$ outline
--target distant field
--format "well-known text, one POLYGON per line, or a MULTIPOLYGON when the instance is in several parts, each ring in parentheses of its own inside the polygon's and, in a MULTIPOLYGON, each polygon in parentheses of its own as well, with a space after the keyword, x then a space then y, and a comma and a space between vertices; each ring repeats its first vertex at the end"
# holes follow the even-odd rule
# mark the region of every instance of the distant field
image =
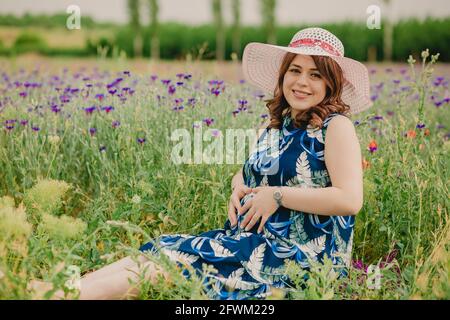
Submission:
MULTIPOLYGON (((83 67, 89 69, 97 67, 101 70, 119 71, 128 70, 138 74, 154 73, 162 77, 169 77, 181 72, 190 73, 207 77, 212 78, 216 77, 231 82, 239 82, 243 77, 241 63, 236 63, 229 61, 220 63, 215 61, 206 61, 166 60, 154 62, 148 59, 129 59, 121 60, 90 58, 68 58, 64 57, 52 58, 31 54, 28 54, 13 58, 0 57, 0 68, 5 71, 16 71, 21 68, 27 69, 39 67, 42 71, 57 72, 67 67, 71 72, 83 67)), ((381 70, 391 68, 398 71, 403 68, 409 68, 406 63, 365 63, 369 70, 372 68, 381 70)), ((437 63, 434 74, 437 76, 450 76, 450 63, 437 63)))

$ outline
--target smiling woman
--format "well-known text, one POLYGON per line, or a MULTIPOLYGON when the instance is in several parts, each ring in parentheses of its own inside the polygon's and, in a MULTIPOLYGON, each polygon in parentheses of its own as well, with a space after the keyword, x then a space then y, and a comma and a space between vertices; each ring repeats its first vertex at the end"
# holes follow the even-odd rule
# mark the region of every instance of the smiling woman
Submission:
POLYGON ((337 276, 346 277, 351 258, 355 217, 362 205, 362 174, 360 148, 352 122, 345 115, 346 111, 356 113, 370 107, 368 73, 358 62, 343 57, 343 45, 333 34, 321 28, 309 28, 300 31, 294 36, 289 47, 278 47, 265 44, 248 44, 244 51, 243 66, 247 79, 261 88, 274 93, 275 98, 267 102, 272 122, 261 134, 253 151, 243 165, 242 174, 233 179, 233 188, 229 204, 229 218, 221 229, 210 230, 197 235, 185 234, 166 234, 140 246, 141 255, 136 259, 128 257, 87 275, 81 281, 80 299, 116 298, 136 295, 137 289, 129 284, 141 278, 153 283, 159 274, 172 281, 166 271, 151 259, 149 255, 163 255, 179 265, 184 276, 190 275, 186 264, 192 266, 196 273, 204 276, 204 291, 211 299, 240 299, 263 298, 273 295, 273 288, 280 288, 289 293, 293 289, 293 281, 287 276, 286 261, 292 261, 308 271, 312 263, 330 258, 337 276), (212 271, 203 275, 205 265, 212 271))

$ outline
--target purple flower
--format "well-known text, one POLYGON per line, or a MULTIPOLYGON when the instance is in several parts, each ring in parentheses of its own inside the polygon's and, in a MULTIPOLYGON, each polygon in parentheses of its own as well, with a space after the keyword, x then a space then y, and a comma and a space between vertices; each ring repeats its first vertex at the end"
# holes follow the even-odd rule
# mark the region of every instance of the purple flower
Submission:
POLYGON ((162 79, 161 82, 165 85, 167 86, 171 81, 170 79, 162 79))
POLYGON ((268 114, 261 114, 261 116, 260 117, 264 119, 268 117, 268 114))
POLYGON ((124 74, 128 76, 130 76, 130 71, 123 71, 124 74))
POLYGON ((240 84, 244 84, 246 81, 243 79, 241 79, 240 82, 240 84))
POLYGON ((425 128, 425 124, 422 123, 418 123, 416 126, 416 128, 421 129, 425 128))
POLYGON ((437 107, 440 107, 442 105, 443 101, 437 101, 435 103, 434 101, 434 105, 437 107))
POLYGON ((23 91, 24 92, 20 92, 19 95, 21 97, 25 98, 27 96, 27 92, 23 91))
POLYGON ((106 146, 102 145, 99 147, 99 151, 101 152, 105 152, 106 150, 106 146))
POLYGON ((378 94, 375 94, 371 96, 371 101, 373 101, 373 102, 377 100, 378 98, 378 94))
POLYGON ((437 87, 437 86, 441 85, 444 79, 444 77, 440 76, 441 77, 436 77, 434 81, 433 80, 433 85, 437 87))
POLYGON ((32 126, 32 130, 36 132, 40 131, 40 128, 36 126, 32 126))
POLYGON ((220 90, 218 89, 213 89, 215 88, 211 89, 211 93, 215 95, 216 97, 220 94, 220 90))
POLYGON ((177 87, 178 86, 181 86, 185 83, 183 82, 176 82, 177 87))
POLYGON ((153 82, 158 79, 158 76, 156 75, 151 75, 151 79, 153 82))
POLYGON ((180 73, 176 74, 176 77, 181 79, 182 77, 183 79, 184 75, 183 73, 180 73))
POLYGON ((194 98, 189 98, 187 104, 187 105, 192 106, 194 106, 196 101, 196 99, 194 98))
POLYGON ((211 131, 212 136, 217 137, 219 137, 221 134, 220 130, 214 129, 212 130, 211 131))
POLYGON ((61 111, 61 108, 57 108, 59 107, 56 105, 52 105, 51 107, 51 111, 55 113, 57 113, 61 111))
POLYGON ((144 138, 137 138, 137 142, 141 145, 143 145, 145 143, 146 139, 144 138))
POLYGON ((402 68, 400 71, 400 72, 402 75, 406 74, 407 70, 408 69, 402 68))
POLYGON ((177 111, 183 110, 184 108, 184 106, 174 106, 172 109, 172 110, 177 111))
POLYGON ((174 101, 177 106, 184 101, 182 98, 176 98, 174 101))
POLYGON ((113 110, 114 110, 114 107, 112 106, 105 106, 101 108, 103 110, 107 112, 105 113, 108 113, 113 110))
POLYGON ((440 130, 441 129, 445 129, 445 125, 441 124, 437 124, 436 128, 440 130))
POLYGON ((114 95, 117 91, 117 89, 112 89, 107 91, 112 95, 114 95))
POLYGON ((184 77, 185 80, 190 80, 192 76, 191 74, 186 74, 184 77))
POLYGON ((119 127, 120 125, 120 121, 113 121, 112 123, 112 127, 115 128, 119 127))
POLYGON ((394 80, 393 81, 394 84, 399 84, 401 81, 397 79, 396 79, 394 80))
POLYGON ((90 128, 89 131, 91 136, 94 136, 97 131, 97 129, 95 128, 90 128))
POLYGON ((96 109, 96 107, 95 106, 91 106, 91 107, 84 108, 84 109, 86 113, 86 114, 91 115, 96 109))
POLYGON ((104 94, 96 94, 95 97, 96 98, 100 101, 102 101, 104 98, 105 97, 104 94))
POLYGON ((21 120, 20 123, 22 126, 26 126, 27 125, 29 121, 27 120, 21 120))
POLYGON ((210 126, 214 121, 214 119, 212 118, 204 118, 203 121, 207 126, 210 126))
POLYGON ((372 120, 383 120, 383 116, 379 115, 377 115, 373 117, 372 120))
POLYGON ((168 89, 168 91, 169 95, 173 95, 176 91, 176 87, 172 85, 170 85, 168 89))
POLYGON ((247 105, 248 101, 244 99, 241 100, 241 98, 238 102, 241 107, 245 107, 243 106, 247 105))

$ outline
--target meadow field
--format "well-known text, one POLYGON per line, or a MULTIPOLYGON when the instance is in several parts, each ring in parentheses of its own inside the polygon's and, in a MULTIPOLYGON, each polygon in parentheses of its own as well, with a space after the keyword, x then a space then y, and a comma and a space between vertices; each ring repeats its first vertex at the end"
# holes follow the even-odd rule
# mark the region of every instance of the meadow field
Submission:
MULTIPOLYGON (((171 140, 172 131, 184 128, 193 135, 194 129, 202 129, 204 151, 216 141, 222 142, 227 129, 256 129, 268 116, 264 101, 267 97, 243 80, 240 64, 190 61, 152 62, 145 60, 46 58, 30 55, 0 59, 0 299, 36 299, 26 288, 31 279, 43 279, 76 298, 69 285, 76 275, 95 270, 124 256, 135 253, 142 243, 165 233, 197 233, 222 227, 226 221, 231 179, 244 163, 173 163, 171 155, 175 142, 171 140)), ((307 283, 302 282, 303 271, 297 266, 289 265, 286 271, 294 280, 297 289, 287 297, 284 291, 276 291, 270 299, 450 299, 450 220, 449 211, 450 65, 440 64, 435 52, 423 51, 422 60, 391 64, 368 64, 373 108, 352 117, 362 149, 364 174, 364 206, 356 217, 352 262, 348 278, 337 279, 329 262, 312 265, 307 283)), ((160 261, 170 272, 174 281, 152 285, 142 280, 137 285, 142 289, 139 299, 205 299, 200 277, 184 278, 175 266, 162 256, 160 261)), ((203 159, 209 158, 206 150, 203 159)))

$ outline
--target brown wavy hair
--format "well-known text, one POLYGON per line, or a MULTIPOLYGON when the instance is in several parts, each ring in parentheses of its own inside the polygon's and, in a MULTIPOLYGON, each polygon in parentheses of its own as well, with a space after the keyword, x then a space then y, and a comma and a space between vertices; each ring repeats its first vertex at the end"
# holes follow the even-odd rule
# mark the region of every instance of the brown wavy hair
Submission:
MULTIPOLYGON (((326 84, 326 93, 325 97, 321 103, 306 110, 298 112, 294 120, 294 124, 297 128, 308 124, 314 127, 322 128, 323 122, 328 115, 332 113, 336 113, 349 114, 350 107, 342 101, 341 97, 343 90, 344 79, 341 67, 332 58, 325 56, 316 56, 312 55, 315 64, 326 84)), ((264 100, 269 111, 270 117, 270 122, 267 128, 275 128, 280 129, 283 121, 282 118, 286 115, 290 115, 291 108, 284 96, 283 91, 283 84, 284 76, 293 60, 297 54, 288 52, 284 57, 279 70, 279 74, 277 86, 274 90, 274 94, 272 99, 264 100)))

